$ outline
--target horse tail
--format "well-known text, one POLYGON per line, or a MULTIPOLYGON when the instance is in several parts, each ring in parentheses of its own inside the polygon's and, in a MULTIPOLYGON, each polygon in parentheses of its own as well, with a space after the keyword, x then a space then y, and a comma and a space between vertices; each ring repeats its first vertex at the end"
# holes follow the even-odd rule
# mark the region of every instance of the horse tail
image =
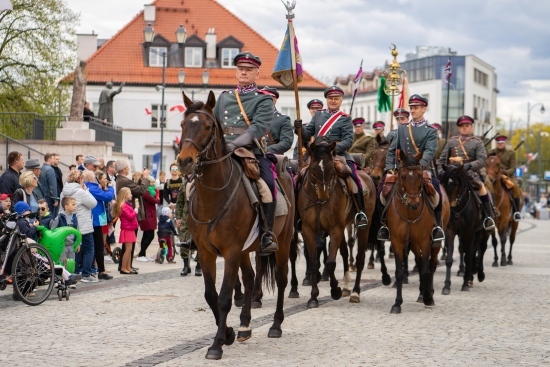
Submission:
POLYGON ((262 270, 263 280, 264 286, 273 293, 275 289, 276 281, 276 258, 274 253, 267 256, 259 256, 260 260, 260 265, 262 270))
POLYGON ((299 247, 300 240, 298 236, 298 231, 294 230, 293 236, 290 243, 290 249, 289 258, 292 262, 292 260, 296 261, 301 254, 300 245, 299 247))

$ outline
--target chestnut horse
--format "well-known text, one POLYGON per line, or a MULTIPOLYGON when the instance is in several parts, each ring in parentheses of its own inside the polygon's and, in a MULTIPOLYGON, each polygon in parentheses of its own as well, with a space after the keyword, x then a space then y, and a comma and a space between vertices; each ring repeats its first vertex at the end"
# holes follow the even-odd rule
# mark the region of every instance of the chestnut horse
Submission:
MULTIPOLYGON (((255 275, 251 263, 249 253, 258 249, 260 239, 256 239, 250 247, 243 251, 244 245, 257 217, 257 213, 251 204, 243 182, 243 170, 240 164, 231 158, 232 154, 227 151, 221 124, 212 112, 216 102, 214 93, 210 91, 207 102, 193 102, 183 93, 184 103, 187 108, 181 125, 182 131, 180 152, 176 160, 182 172, 194 175, 194 191, 189 195, 188 223, 190 232, 199 249, 199 258, 203 272, 205 287, 205 298, 213 313, 218 327, 215 338, 206 355, 206 359, 220 359, 223 353, 222 346, 232 344, 236 336, 232 327, 227 327, 227 317, 232 305, 231 299, 240 266, 244 287, 244 302, 240 316, 240 325, 237 337, 240 342, 251 337, 251 300, 255 275), (218 256, 224 257, 224 274, 219 296, 216 290, 216 260, 218 256)), ((273 323, 267 337, 278 337, 282 335, 281 324, 284 318, 283 308, 285 287, 287 286, 288 264, 294 217, 294 196, 292 179, 286 171, 280 179, 291 204, 287 215, 276 217, 273 230, 278 239, 279 249, 273 254, 261 258, 261 267, 266 284, 274 288, 275 281, 278 289, 276 310, 273 323)))
MULTIPOLYGON (((501 171, 500 160, 497 156, 493 155, 488 157, 486 165, 487 179, 492 184, 493 200, 500 214, 495 220, 499 236, 501 247, 501 266, 513 265, 512 256, 512 249, 515 239, 519 223, 513 220, 513 209, 511 195, 505 187, 501 175, 501 171), (507 259, 506 257, 506 243, 508 235, 510 239, 510 247, 507 259)), ((492 234, 492 243, 494 250, 494 261, 492 267, 498 267, 498 258, 497 251, 498 243, 495 234, 492 234)), ((519 211, 523 205, 523 199, 521 196, 519 211)))
MULTIPOLYGON (((297 197, 297 205, 302 223, 302 235, 308 251, 312 287, 310 299, 306 305, 310 308, 318 307, 318 276, 319 262, 317 254, 316 234, 326 231, 330 237, 330 243, 329 252, 326 264, 330 279, 331 295, 333 299, 338 299, 343 295, 335 276, 336 258, 339 249, 343 252, 342 256, 344 260, 344 291, 348 291, 350 277, 347 259, 347 249, 344 237, 345 225, 354 222, 355 211, 351 197, 347 196, 337 176, 334 160, 336 142, 331 142, 325 137, 318 137, 310 144, 309 151, 311 163, 297 197)), ((356 280, 349 302, 356 303, 360 301, 360 282, 365 260, 365 251, 372 220, 369 219, 368 228, 358 231, 358 250, 356 280)), ((372 219, 375 202, 375 187, 369 176, 360 172, 363 179, 366 183, 368 192, 365 196, 365 209, 367 217, 372 219)), ((387 276, 386 282, 390 282, 389 276, 387 276)))
MULTIPOLYGON (((394 250, 396 269, 396 281, 397 295, 395 303, 391 309, 391 313, 396 314, 401 313, 402 295, 402 287, 404 275, 404 262, 409 251, 413 251, 420 278, 420 295, 417 302, 422 302, 427 306, 434 306, 433 290, 433 278, 437 265, 437 257, 440 247, 432 247, 431 231, 435 224, 435 216, 426 199, 427 195, 423 182, 423 170, 417 158, 411 156, 407 156, 401 151, 399 155, 401 162, 397 172, 398 178, 387 205, 387 225, 391 234, 391 245, 394 250)), ((449 219, 449 204, 445 192, 441 190, 443 230, 445 229, 449 219)))

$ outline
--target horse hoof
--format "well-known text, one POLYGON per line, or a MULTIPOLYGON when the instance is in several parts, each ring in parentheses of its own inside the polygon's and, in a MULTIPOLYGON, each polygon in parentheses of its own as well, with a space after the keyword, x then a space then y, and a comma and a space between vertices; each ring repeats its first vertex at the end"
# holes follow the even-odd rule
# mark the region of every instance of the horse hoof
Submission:
POLYGON ((252 329, 250 328, 247 330, 239 330, 237 336, 237 341, 242 342, 243 342, 251 338, 252 333, 252 329))
POLYGON ((507 263, 505 259, 502 259, 500 265, 501 266, 507 266, 507 263))
POLYGON ((451 291, 450 288, 443 288, 442 293, 444 295, 450 295, 451 291))
POLYGON ((234 300, 234 303, 235 307, 239 308, 242 307, 243 303, 244 296, 243 298, 237 299, 234 300))
POLYGON ((401 312, 401 307, 399 306, 392 306, 390 313, 393 314, 400 314, 401 312))
POLYGON ((440 258, 442 261, 447 259, 447 255, 446 254, 442 254, 440 258))
POLYGON ((349 266, 349 271, 352 272, 356 272, 356 266, 351 264, 349 266))
POLYGON ((288 297, 289 298, 299 298, 299 293, 296 291, 290 291, 288 297))
POLYGON ((430 308, 434 307, 435 305, 435 301, 434 303, 433 297, 430 301, 426 302, 424 302, 425 307, 430 308))
POLYGON ((271 327, 268 333, 268 338, 280 338, 282 335, 282 330, 278 329, 271 327))
POLYGON ((464 286, 463 284, 461 291, 468 292, 470 291, 470 287, 466 284, 464 286))
POLYGON ((339 300, 340 299, 342 295, 342 291, 340 287, 336 287, 331 289, 331 295, 332 299, 337 300, 339 300))
POLYGON ((311 280, 310 278, 304 278, 302 284, 302 286, 310 286, 312 285, 311 280))
POLYGON ((474 285, 473 281, 468 281, 467 283, 469 288, 473 288, 474 286, 474 285))
POLYGON ((423 296, 422 295, 418 296, 416 303, 417 301, 417 303, 421 303, 425 302, 423 300, 423 296))
POLYGON ((352 303, 360 303, 360 295, 358 293, 354 292, 350 297, 349 302, 352 303))
POLYGON ((375 268, 374 263, 369 262, 367 266, 367 269, 373 269, 375 268))
POLYGON ((513 262, 510 258, 507 262, 507 265, 513 265, 513 262))
POLYGON ((478 272, 478 280, 480 283, 484 281, 485 277, 485 276, 484 272, 478 272))
POLYGON ((492 263, 492 267, 498 267, 498 263, 499 262, 495 261, 492 263))
POLYGON ((236 336, 234 329, 231 327, 227 327, 226 331, 225 342, 224 344, 228 346, 233 344, 235 340, 236 336))
POLYGON ((389 274, 384 274, 382 277, 382 281, 383 285, 387 286, 391 284, 391 276, 387 275, 389 274))
POLYGON ((319 303, 318 300, 314 299, 308 301, 307 306, 309 308, 317 308, 319 307, 319 303))
POLYGON ((457 276, 459 277, 463 277, 465 273, 463 272, 465 271, 460 270, 457 272, 457 276))
POLYGON ((348 289, 343 289, 342 292, 342 297, 349 297, 351 295, 351 291, 348 289))
POLYGON ((251 306, 252 309, 258 309, 262 307, 262 303, 259 301, 252 301, 251 306))
POLYGON ((211 360, 220 360, 222 357, 223 352, 222 349, 209 349, 206 354, 205 358, 211 360))

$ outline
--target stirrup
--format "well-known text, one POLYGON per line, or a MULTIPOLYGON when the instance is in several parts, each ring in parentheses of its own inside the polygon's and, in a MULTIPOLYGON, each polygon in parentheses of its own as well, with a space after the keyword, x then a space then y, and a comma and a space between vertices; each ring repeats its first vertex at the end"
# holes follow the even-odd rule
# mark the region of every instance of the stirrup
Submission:
POLYGON ((368 219, 365 213, 361 211, 357 213, 356 214, 354 220, 356 228, 359 229, 365 229, 368 225, 368 219))
POLYGON ((431 234, 431 239, 433 243, 443 241, 445 240, 445 235, 443 229, 439 226, 437 226, 433 228, 431 234), (434 232, 435 234, 438 230, 441 231, 442 236, 440 236, 434 237, 434 232))
POLYGON ((268 232, 263 233, 260 239, 260 241, 258 253, 259 256, 268 256, 278 250, 278 244, 275 239, 274 241, 275 236, 273 232, 268 231, 268 232), (264 248, 262 243, 265 235, 269 235, 271 238, 271 244, 270 244, 264 248))
POLYGON ((515 222, 519 222, 522 218, 521 217, 521 213, 519 212, 514 212, 513 217, 513 218, 515 222))
POLYGON ((377 240, 384 241, 389 241, 391 237, 391 235, 388 227, 384 225, 378 230, 377 236, 377 240), (387 237, 386 235, 387 233, 387 237))
POLYGON ((493 232, 495 229, 495 224, 494 220, 490 217, 488 217, 484 219, 483 225, 484 229, 488 232, 493 232))

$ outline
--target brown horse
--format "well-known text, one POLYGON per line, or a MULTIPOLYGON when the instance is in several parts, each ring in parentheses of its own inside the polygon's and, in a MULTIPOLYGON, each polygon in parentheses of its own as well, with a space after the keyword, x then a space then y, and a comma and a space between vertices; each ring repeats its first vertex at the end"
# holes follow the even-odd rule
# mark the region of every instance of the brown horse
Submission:
MULTIPOLYGON (((500 159, 493 155, 488 157, 486 165, 487 179, 491 184, 492 188, 494 202, 500 214, 495 220, 498 231, 501 247, 501 266, 513 265, 512 256, 512 249, 515 239, 519 223, 513 220, 513 211, 511 195, 505 187, 501 175, 501 170, 500 159), (510 239, 510 247, 507 259, 506 257, 506 243, 508 235, 510 239)), ((498 267, 498 260, 497 249, 498 245, 496 235, 492 233, 492 242, 494 249, 494 261, 492 267, 498 267)), ((523 198, 521 197, 519 212, 523 204, 523 198)))
MULTIPOLYGON (((395 185, 389 202, 387 206, 387 225, 391 234, 391 244, 394 250, 396 266, 396 281, 397 295, 395 303, 391 309, 391 313, 401 313, 402 295, 402 287, 404 275, 404 259, 409 251, 413 252, 420 277, 420 295, 417 301, 429 306, 434 306, 433 293, 433 278, 437 265, 437 257, 440 247, 432 247, 431 231, 435 223, 435 217, 426 199, 427 195, 423 183, 423 169, 420 165, 418 159, 400 152, 401 165, 398 170, 398 179, 395 185)), ((443 189, 441 198, 443 207, 442 215, 443 229, 445 229, 449 219, 449 204, 445 193, 443 189)))
MULTIPOLYGON (((231 308, 231 299, 240 266, 244 287, 244 302, 240 317, 240 325, 237 338, 241 342, 251 337, 250 319, 251 299, 255 276, 250 259, 250 252, 258 249, 259 239, 243 252, 243 247, 257 217, 257 213, 251 204, 243 182, 243 169, 227 150, 221 124, 212 113, 216 103, 214 93, 210 91, 207 102, 193 102, 183 93, 186 110, 182 124, 181 148, 177 160, 182 172, 194 175, 194 190, 189 197, 188 222, 192 237, 199 249, 199 258, 203 271, 205 286, 205 298, 213 313, 218 327, 215 338, 206 355, 206 359, 220 359, 223 353, 222 346, 232 344, 235 338, 234 329, 226 326, 228 314, 231 308), (216 259, 219 255, 224 258, 224 274, 219 296, 216 290, 216 259)), ((274 254, 261 258, 261 268, 268 286, 274 287, 275 281, 278 289, 276 310, 273 323, 267 337, 278 337, 282 335, 281 324, 284 318, 283 306, 285 289, 287 282, 290 241, 293 233, 294 205, 293 183, 289 173, 284 173, 280 179, 292 206, 288 210, 288 215, 276 217, 273 231, 277 236, 279 248, 274 254)))
MULTIPOLYGON (((330 237, 330 246, 326 265, 330 279, 331 295, 333 299, 338 299, 343 295, 335 276, 336 256, 339 249, 343 252, 345 278, 344 283, 344 291, 349 291, 348 285, 350 277, 347 259, 347 249, 344 237, 345 225, 353 222, 355 212, 351 197, 347 196, 338 178, 334 165, 334 152, 337 142, 331 142, 325 137, 318 137, 310 145, 309 150, 311 162, 298 195, 297 205, 302 223, 302 233, 308 252, 312 286, 311 297, 307 304, 309 308, 318 307, 318 275, 319 263, 317 255, 317 246, 315 238, 322 230, 326 231, 330 237)), ((371 220, 369 220, 368 228, 358 231, 358 251, 356 281, 349 301, 355 303, 360 302, 360 282, 365 260, 365 252, 371 220)), ((368 218, 372 218, 375 202, 375 189, 371 179, 366 175, 361 175, 367 185, 365 197, 365 211, 368 218)), ((385 281, 390 282, 389 275, 385 281)))

